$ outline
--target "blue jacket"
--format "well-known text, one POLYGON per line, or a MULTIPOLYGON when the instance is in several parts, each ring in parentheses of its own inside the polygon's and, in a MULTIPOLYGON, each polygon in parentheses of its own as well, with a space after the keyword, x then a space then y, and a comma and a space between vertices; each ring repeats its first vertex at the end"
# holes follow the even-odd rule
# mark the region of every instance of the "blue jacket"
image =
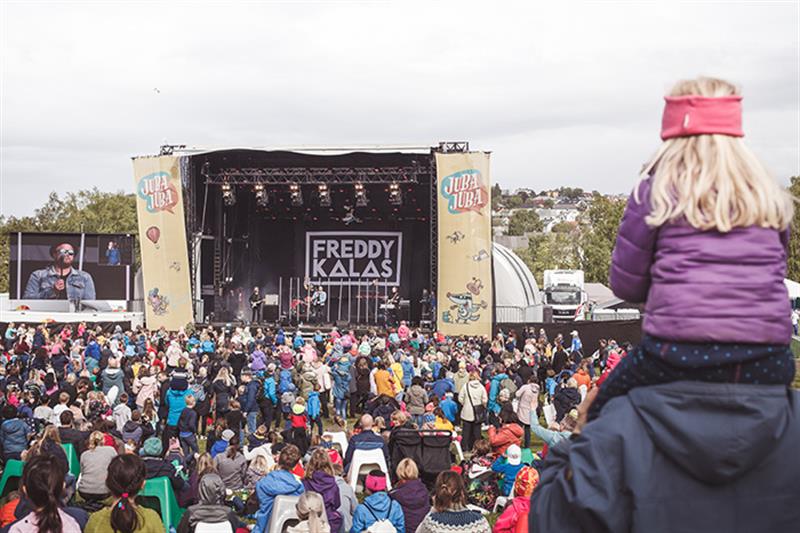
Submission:
POLYGON ((334 367, 333 376, 334 381, 333 392, 334 399, 344 399, 348 397, 350 393, 350 383, 352 379, 351 371, 352 363, 348 360, 344 361, 338 361, 334 367))
POLYGON ((84 354, 85 357, 89 357, 98 361, 101 359, 101 350, 99 345, 96 340, 91 340, 88 344, 85 349, 84 354))
POLYGON ((30 429, 28 425, 22 420, 18 418, 15 418, 4 421, 0 427, 0 443, 2 443, 2 449, 5 454, 16 453, 20 453, 28 448, 28 436, 30 429))
POLYGON ((257 381, 253 379, 246 386, 244 398, 241 407, 242 413, 259 412, 258 399, 258 393, 259 385, 257 381))
POLYGON ((270 400, 276 406, 278 402, 276 391, 276 383, 273 377, 269 377, 264 380, 263 389, 264 397, 270 400))
POLYGON ((212 446, 210 452, 211 457, 214 458, 218 455, 223 453, 227 450, 228 442, 220 438, 220 439, 216 440, 212 446))
POLYGON ((307 407, 306 407, 309 418, 314 419, 319 418, 321 411, 321 403, 319 393, 315 391, 308 392, 307 407))
POLYGON ((343 464, 346 473, 352 460, 355 450, 365 450, 382 449, 387 465, 390 465, 388 448, 382 436, 378 435, 373 431, 365 431, 353 436, 349 441, 343 464))
POLYGON ((445 398, 439 405, 446 417, 449 421, 455 423, 458 410, 458 404, 454 400, 449 398, 445 398))
POLYGON ((374 523, 380 520, 388 519, 399 533, 405 533, 405 520, 403 511, 401 505, 390 498, 387 492, 381 491, 366 497, 363 502, 357 506, 353 516, 353 524, 351 529, 351 533, 362 533, 374 523))
POLYGON ((411 384, 412 378, 415 377, 415 373, 413 363, 408 359, 401 362, 401 366, 403 371, 403 376, 402 380, 404 387, 409 387, 411 384))
POLYGON ((185 397, 191 393, 191 389, 181 390, 177 390, 170 388, 166 394, 166 403, 168 407, 167 425, 172 426, 177 426, 181 413, 186 406, 185 397))
POLYGON ((491 381, 489 391, 487 408, 496 414, 500 412, 500 407, 497 400, 500 390, 500 385, 503 380, 508 378, 508 374, 502 373, 494 376, 491 381))
POLYGON ((434 382, 432 387, 432 391, 434 395, 441 399, 444 397, 447 392, 454 392, 455 387, 454 383, 452 379, 446 378, 442 378, 444 379, 439 379, 434 382))
POLYGON ((735 531, 764 532, 795 530, 800 520, 800 461, 795 460, 800 444, 800 392, 781 386, 692 382, 678 382, 637 388, 606 403, 597 419, 584 426, 581 434, 550 448, 537 488, 532 496, 529 520, 529 532, 629 531, 633 533, 678 531, 711 533, 735 531))
POLYGON ((276 496, 282 495, 299 496, 304 492, 304 487, 296 478, 293 474, 285 470, 280 469, 272 472, 261 478, 256 484, 255 489, 259 504, 259 509, 256 514, 256 524, 252 531, 254 533, 265 533, 267 530, 272 511, 273 503, 276 496))
POLYGON ((502 475, 502 480, 500 488, 503 496, 509 496, 514 485, 515 479, 518 473, 524 465, 523 463, 516 465, 512 465, 508 463, 505 457, 498 457, 491 466, 492 471, 502 475))

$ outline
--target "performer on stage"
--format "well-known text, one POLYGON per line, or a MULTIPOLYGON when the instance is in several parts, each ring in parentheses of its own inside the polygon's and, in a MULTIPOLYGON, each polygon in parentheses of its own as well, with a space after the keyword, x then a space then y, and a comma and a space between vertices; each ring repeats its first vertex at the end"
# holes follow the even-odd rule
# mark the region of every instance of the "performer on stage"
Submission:
POLYGON ((311 299, 313 317, 318 323, 323 321, 325 305, 327 301, 327 294, 324 288, 320 284, 313 293, 311 299))
POLYGON ((263 301, 260 292, 259 287, 255 286, 253 290, 253 293, 250 295, 249 300, 251 307, 251 323, 257 324, 261 322, 262 312, 262 307, 263 301))
POLYGON ((421 310, 421 321, 431 321, 431 298, 429 293, 427 289, 423 289, 421 298, 420 302, 421 310))
POLYGON ((386 326, 395 326, 397 323, 397 315, 400 298, 398 287, 392 287, 391 293, 387 299, 385 309, 386 326))

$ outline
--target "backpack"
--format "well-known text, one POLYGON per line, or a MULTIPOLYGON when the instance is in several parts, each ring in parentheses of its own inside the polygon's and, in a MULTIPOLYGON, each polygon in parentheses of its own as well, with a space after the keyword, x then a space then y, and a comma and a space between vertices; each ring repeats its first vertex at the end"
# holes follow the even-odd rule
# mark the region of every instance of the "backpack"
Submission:
POLYGON ((507 378, 501 381, 501 389, 507 389, 512 396, 517 392, 518 388, 515 382, 511 378, 507 378))
MULTIPOLYGON (((389 514, 384 518, 380 519, 377 517, 369 506, 365 505, 366 508, 375 520, 365 531, 369 533, 397 533, 397 530, 389 519, 389 514)), ((389 512, 391 512, 392 505, 395 505, 392 501, 389 508, 389 512)))
POLYGON ((285 369, 280 371, 280 375, 279 392, 283 393, 295 390, 295 386, 292 380, 292 374, 290 370, 285 369))

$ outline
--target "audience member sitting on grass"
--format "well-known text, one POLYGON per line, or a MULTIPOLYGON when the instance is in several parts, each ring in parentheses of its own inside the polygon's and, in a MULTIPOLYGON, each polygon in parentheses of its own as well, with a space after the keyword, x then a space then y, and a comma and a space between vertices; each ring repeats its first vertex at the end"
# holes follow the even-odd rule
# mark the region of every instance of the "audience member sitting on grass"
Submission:
POLYGON ((490 528, 488 522, 479 512, 467 509, 466 495, 463 480, 457 473, 450 471, 444 471, 437 476, 433 498, 433 510, 426 516, 417 529, 417 533, 490 533, 490 528))
POLYGON ((112 497, 111 505, 92 514, 83 533, 161 533, 165 530, 160 515, 154 511, 137 504, 135 498, 144 485, 146 477, 145 463, 137 456, 132 454, 124 454, 114 458, 109 465, 107 484, 112 497))

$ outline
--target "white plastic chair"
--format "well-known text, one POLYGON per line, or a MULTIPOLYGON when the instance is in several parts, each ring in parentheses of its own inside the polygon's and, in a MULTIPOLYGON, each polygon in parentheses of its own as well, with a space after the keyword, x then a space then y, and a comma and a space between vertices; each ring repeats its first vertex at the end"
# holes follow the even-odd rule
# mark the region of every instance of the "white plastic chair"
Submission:
POLYGON ((274 498, 272 512, 268 527, 268 533, 282 533, 288 522, 293 521, 299 522, 299 518, 296 511, 296 505, 299 500, 300 496, 292 496, 282 495, 274 498))
POLYGON ((202 522, 197 523, 195 527, 195 533, 233 533, 233 531, 230 522, 225 521, 225 522, 214 523, 202 522))
POLYGON ((580 385, 578 389, 580 394, 581 400, 582 403, 585 400, 588 390, 586 385, 580 385))
POLYGON ((497 513, 503 510, 507 503, 513 500, 514 496, 514 486, 512 486, 512 489, 508 497, 502 496, 498 496, 497 498, 492 512, 497 513))
POLYGON ((386 473, 387 490, 392 490, 388 467, 382 450, 381 448, 370 450, 356 450, 353 454, 349 470, 349 483, 355 493, 358 493, 358 482, 362 469, 367 471, 377 468, 386 473))
POLYGON ((462 448, 459 440, 455 439, 453 441, 453 445, 455 449, 456 453, 456 457, 459 464, 463 462, 464 460, 464 456, 462 448))
POLYGON ((340 452, 343 457, 346 454, 348 445, 347 436, 345 432, 341 431, 339 432, 327 432, 323 433, 323 437, 326 436, 330 436, 333 443, 339 445, 341 449, 340 452))

